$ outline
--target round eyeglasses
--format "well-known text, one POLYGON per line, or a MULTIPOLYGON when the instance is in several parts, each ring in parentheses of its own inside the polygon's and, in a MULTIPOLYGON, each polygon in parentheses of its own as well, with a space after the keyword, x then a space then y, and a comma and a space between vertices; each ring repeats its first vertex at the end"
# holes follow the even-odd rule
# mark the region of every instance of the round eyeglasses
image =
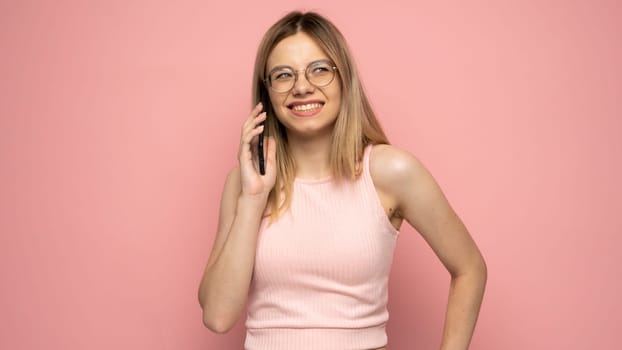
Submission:
POLYGON ((269 87, 274 91, 278 93, 286 93, 293 89, 298 79, 298 73, 304 71, 308 82, 317 87, 323 87, 329 85, 334 79, 337 68, 332 62, 323 60, 310 63, 304 70, 295 70, 291 67, 287 66, 278 66, 269 72, 267 76, 264 80, 269 87))

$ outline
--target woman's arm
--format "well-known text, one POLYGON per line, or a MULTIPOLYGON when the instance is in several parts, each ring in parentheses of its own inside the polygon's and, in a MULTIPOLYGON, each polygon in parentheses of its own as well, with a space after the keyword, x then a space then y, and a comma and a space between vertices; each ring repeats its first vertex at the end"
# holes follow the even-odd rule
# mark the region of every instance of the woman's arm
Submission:
POLYGON ((451 282, 443 336, 441 346, 441 350, 463 350, 468 349, 480 309, 487 277, 487 270, 485 262, 479 250, 463 223, 453 210, 433 177, 417 159, 408 153, 388 145, 375 146, 372 156, 371 172, 378 190, 392 197, 396 204, 398 214, 409 222, 422 236, 430 246, 451 275, 451 282))
POLYGON ((256 248, 257 236, 269 193, 274 185, 276 176, 275 157, 275 143, 273 138, 267 139, 266 175, 258 176, 255 164, 257 159, 255 149, 257 136, 263 128, 257 126, 265 119, 265 114, 259 114, 262 106, 258 105, 252 112, 242 128, 239 156, 240 166, 231 171, 227 178, 222 196, 217 234, 199 287, 198 298, 203 311, 203 323, 214 332, 222 333, 231 329, 239 317, 246 302, 253 271, 256 248))
POLYGON ((251 197, 243 195, 240 190, 239 169, 235 168, 228 176, 222 196, 218 231, 199 289, 199 302, 203 311, 203 321, 206 327, 215 332, 222 333, 228 331, 235 323, 239 317, 245 305, 250 284, 254 264, 257 235, 261 219, 267 200, 266 196, 251 197))

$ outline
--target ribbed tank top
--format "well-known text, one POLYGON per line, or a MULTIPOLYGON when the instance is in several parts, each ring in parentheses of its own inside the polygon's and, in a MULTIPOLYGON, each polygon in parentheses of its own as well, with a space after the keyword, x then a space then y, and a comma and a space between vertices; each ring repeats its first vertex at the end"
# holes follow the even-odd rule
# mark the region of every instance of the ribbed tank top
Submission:
POLYGON ((387 319, 388 279, 398 232, 392 225, 380 202, 369 171, 370 146, 365 147, 362 173, 357 180, 338 184, 330 179, 318 180, 295 179, 290 208, 281 215, 278 220, 269 224, 269 219, 264 219, 260 225, 253 276, 249 293, 245 350, 347 350, 375 349, 387 345, 386 325, 387 319))

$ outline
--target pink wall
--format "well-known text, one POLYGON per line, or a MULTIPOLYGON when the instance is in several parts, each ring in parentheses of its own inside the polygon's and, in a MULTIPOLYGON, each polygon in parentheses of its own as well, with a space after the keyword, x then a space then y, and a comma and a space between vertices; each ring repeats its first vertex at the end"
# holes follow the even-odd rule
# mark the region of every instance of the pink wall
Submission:
MULTIPOLYGON (((430 168, 481 247, 489 267, 489 282, 472 349, 619 349, 618 335, 622 322, 621 241, 622 115, 622 9, 619 1, 385 1, 371 5, 334 5, 335 1, 260 1, 256 5, 206 1, 114 1, 0 1, 0 311, 0 349, 236 349, 243 343, 243 322, 230 334, 218 336, 203 328, 195 292, 213 239, 219 197, 225 175, 234 162, 240 125, 248 112, 252 61, 258 40, 269 25, 290 9, 317 9, 334 20, 349 39, 371 99, 393 143, 413 152, 430 168)), ((424 241, 411 228, 404 228, 397 247, 390 291, 389 349, 434 349, 439 344, 449 277, 424 241)))

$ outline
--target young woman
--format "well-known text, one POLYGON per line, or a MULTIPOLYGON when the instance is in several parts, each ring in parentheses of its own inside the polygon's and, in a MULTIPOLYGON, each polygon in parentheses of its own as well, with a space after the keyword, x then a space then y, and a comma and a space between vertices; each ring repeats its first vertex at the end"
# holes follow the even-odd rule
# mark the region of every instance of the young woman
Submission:
POLYGON ((467 230, 452 209, 432 176, 414 156, 390 145, 371 108, 360 82, 344 38, 332 23, 316 13, 291 12, 271 27, 261 42, 255 62, 253 100, 255 105, 242 128, 237 167, 228 174, 222 197, 217 235, 199 289, 204 325, 217 333, 227 332, 248 304, 246 349, 294 350, 345 349, 385 349, 387 342, 385 326, 389 316, 386 307, 388 277, 399 229, 404 219, 420 232, 452 276, 442 349, 468 349, 482 299, 487 275, 485 262, 467 230), (265 133, 265 175, 260 172, 258 142, 261 133, 265 133))

